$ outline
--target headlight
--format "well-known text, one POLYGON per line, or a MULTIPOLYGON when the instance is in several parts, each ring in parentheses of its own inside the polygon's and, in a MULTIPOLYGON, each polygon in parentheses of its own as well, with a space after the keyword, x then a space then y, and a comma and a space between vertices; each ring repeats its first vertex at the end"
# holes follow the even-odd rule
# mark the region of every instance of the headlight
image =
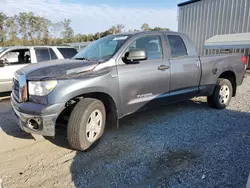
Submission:
POLYGON ((56 86, 59 83, 55 80, 51 80, 53 81, 29 81, 28 84, 28 90, 30 95, 41 96, 45 96, 49 94, 56 86))

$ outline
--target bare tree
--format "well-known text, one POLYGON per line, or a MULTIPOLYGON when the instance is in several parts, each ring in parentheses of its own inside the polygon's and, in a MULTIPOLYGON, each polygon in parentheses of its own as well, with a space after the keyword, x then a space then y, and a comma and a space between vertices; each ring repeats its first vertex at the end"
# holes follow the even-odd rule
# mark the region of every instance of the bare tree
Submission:
POLYGON ((116 27, 116 33, 121 33, 123 30, 125 26, 121 24, 118 24, 116 27))
POLYGON ((64 38, 68 40, 74 37, 74 32, 70 25, 71 24, 71 20, 69 19, 64 19, 62 22, 62 23, 64 27, 64 31, 61 33, 63 37, 64 38))

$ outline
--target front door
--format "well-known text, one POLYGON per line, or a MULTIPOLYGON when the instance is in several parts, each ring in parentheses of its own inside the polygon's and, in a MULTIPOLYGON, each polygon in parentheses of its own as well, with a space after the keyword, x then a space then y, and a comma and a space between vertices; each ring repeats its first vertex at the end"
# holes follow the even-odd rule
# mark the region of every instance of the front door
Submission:
POLYGON ((123 116, 134 112, 140 110, 150 107, 156 103, 154 102, 160 101, 165 98, 168 94, 170 81, 170 77, 169 62, 165 56, 160 35, 147 35, 138 37, 131 41, 125 52, 129 51, 131 49, 142 49, 146 51, 147 56, 147 60, 137 62, 133 64, 125 64, 121 58, 119 59, 118 66, 118 74, 120 91, 122 110, 122 114, 123 116))
POLYGON ((12 85, 14 74, 16 71, 29 64, 30 62, 30 53, 29 49, 16 49, 18 50, 14 50, 7 52, 0 58, 0 59, 4 61, 4 66, 1 66, 0 69, 0 92, 7 92, 12 90, 12 85))

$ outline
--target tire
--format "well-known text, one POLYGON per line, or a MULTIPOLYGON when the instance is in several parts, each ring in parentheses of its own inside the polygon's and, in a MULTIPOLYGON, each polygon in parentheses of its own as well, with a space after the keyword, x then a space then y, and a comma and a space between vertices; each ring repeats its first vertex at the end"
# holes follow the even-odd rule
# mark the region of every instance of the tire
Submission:
POLYGON ((80 151, 84 151, 88 149, 93 145, 99 141, 104 132, 106 121, 106 113, 104 105, 102 102, 96 99, 88 98, 86 98, 81 100, 81 101, 77 103, 70 116, 67 129, 67 135, 69 144, 72 148, 80 151), (95 115, 97 114, 102 114, 100 115, 95 115))
POLYGON ((218 109, 225 109, 229 104, 231 100, 233 91, 232 85, 230 81, 226 79, 218 79, 218 80, 212 95, 208 97, 207 96, 208 105, 213 108, 218 109))

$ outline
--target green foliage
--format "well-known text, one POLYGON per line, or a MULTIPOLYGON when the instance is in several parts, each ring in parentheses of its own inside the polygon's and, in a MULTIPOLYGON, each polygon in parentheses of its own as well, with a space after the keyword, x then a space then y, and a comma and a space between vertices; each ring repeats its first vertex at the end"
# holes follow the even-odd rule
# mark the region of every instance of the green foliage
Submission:
POLYGON ((153 31, 157 31, 170 30, 167 28, 156 27, 154 27, 156 28, 151 29, 149 29, 153 31))
POLYGON ((157 31, 170 30, 167 28, 156 27, 154 28, 150 28, 149 24, 145 23, 141 26, 141 30, 146 31, 157 31))
POLYGON ((141 30, 145 31, 149 31, 150 29, 149 24, 145 23, 141 26, 141 30))
MULTIPOLYGON (((4 13, 0 12, 0 46, 26 45, 50 45, 61 44, 75 42, 84 42, 93 41, 105 36, 112 34, 120 33, 124 31, 124 25, 118 24, 113 26, 109 29, 102 32, 98 32, 94 34, 80 34, 74 35, 74 32, 71 26, 71 19, 65 19, 61 22, 53 23, 49 20, 47 18, 35 15, 33 12, 21 12, 17 15, 12 16, 10 17, 5 15, 4 13)), ((154 30, 167 30, 169 29, 157 27, 151 29, 147 23, 145 23, 141 26, 141 30, 147 31, 154 30)), ((130 31, 140 31, 135 29, 130 31)))
POLYGON ((6 40, 6 34, 5 25, 6 15, 4 13, 0 13, 0 43, 4 43, 6 40))

